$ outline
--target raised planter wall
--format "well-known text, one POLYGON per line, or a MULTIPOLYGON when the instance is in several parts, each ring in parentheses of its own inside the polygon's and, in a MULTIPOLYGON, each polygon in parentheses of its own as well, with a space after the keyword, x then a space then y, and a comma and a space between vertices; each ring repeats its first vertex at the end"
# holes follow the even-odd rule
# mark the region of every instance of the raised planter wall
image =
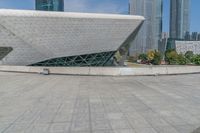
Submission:
POLYGON ((137 67, 133 68, 127 67, 38 67, 20 66, 0 66, 0 71, 7 72, 14 72, 33 73, 42 73, 43 71, 43 69, 48 69, 50 74, 54 74, 73 75, 86 75, 107 76, 135 76, 154 75, 163 75, 182 74, 187 74, 200 73, 200 66, 157 66, 137 67))

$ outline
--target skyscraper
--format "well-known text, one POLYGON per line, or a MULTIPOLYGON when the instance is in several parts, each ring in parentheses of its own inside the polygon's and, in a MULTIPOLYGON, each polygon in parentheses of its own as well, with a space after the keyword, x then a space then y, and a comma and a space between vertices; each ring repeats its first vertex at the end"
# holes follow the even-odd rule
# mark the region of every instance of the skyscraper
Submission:
POLYGON ((198 39, 198 32, 192 32, 191 37, 192 42, 193 41, 197 41, 198 39))
POLYGON ((200 32, 198 35, 198 41, 200 41, 200 32))
POLYGON ((179 39, 185 39, 185 34, 189 31, 190 27, 189 17, 190 15, 190 0, 171 0, 170 3, 170 38, 179 39))
POLYGON ((151 49, 155 49, 157 50, 161 38, 162 30, 162 7, 163 1, 161 0, 130 0, 130 14, 133 15, 140 15, 145 17, 145 21, 142 27, 137 36, 133 42, 132 46, 130 50, 130 54, 145 52, 151 49))
POLYGON ((64 11, 64 0, 36 0, 35 5, 36 3, 36 10, 52 11, 64 11))

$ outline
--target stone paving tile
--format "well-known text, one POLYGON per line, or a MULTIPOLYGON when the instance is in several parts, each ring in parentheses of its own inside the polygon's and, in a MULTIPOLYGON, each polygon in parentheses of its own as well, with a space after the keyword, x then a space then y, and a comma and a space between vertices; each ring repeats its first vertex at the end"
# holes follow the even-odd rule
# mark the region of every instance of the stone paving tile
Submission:
POLYGON ((57 123, 64 122, 71 122, 72 121, 72 117, 74 115, 71 113, 58 113, 60 114, 56 114, 55 119, 54 117, 53 122, 57 123))
POLYGON ((166 120, 169 124, 174 125, 187 125, 188 124, 187 121, 186 121, 182 119, 177 116, 172 116, 168 117, 163 117, 165 121, 166 120))
POLYGON ((192 133, 193 132, 195 128, 193 126, 189 125, 182 125, 178 126, 175 126, 175 128, 178 132, 183 133, 192 133))
POLYGON ((104 113, 105 111, 105 110, 103 106, 104 105, 90 105, 90 111, 93 113, 104 113))
POLYGON ((114 133, 134 133, 136 132, 132 129, 117 129, 119 130, 114 130, 114 133))
POLYGON ((126 129, 131 128, 131 127, 127 120, 123 119, 120 120, 120 119, 116 120, 110 120, 110 122, 112 129, 126 129))
POLYGON ((90 77, 76 76, 60 76, 52 75, 46 76, 30 74, 0 73, 0 132, 5 133, 89 133, 190 133, 194 130, 200 127, 200 90, 199 86, 200 80, 200 75, 159 76, 157 77, 90 77))
POLYGON ((76 122, 72 122, 71 129, 72 132, 90 132, 91 130, 90 123, 86 121, 74 121, 76 122))
POLYGON ((107 113, 107 118, 110 120, 116 120, 125 119, 125 117, 123 113, 107 113))
POLYGON ((150 127, 151 128, 135 128, 135 132, 138 133, 158 133, 156 130, 150 127))
POLYGON ((145 128, 153 126, 148 123, 150 122, 148 122, 143 118, 138 118, 132 119, 128 118, 128 121, 133 128, 145 128))
POLYGON ((4 131, 4 129, 5 131, 8 126, 9 128, 9 125, 8 124, 0 123, 0 133, 4 131))
POLYGON ((170 126, 164 127, 166 126, 161 126, 163 127, 155 127, 155 130, 159 133, 181 133, 177 131, 174 127, 170 126))
POLYGON ((33 124, 28 128, 27 132, 30 133, 47 133, 50 126, 50 124, 33 124))
POLYGON ((90 120, 90 116, 89 112, 87 113, 77 113, 73 114, 73 121, 89 121, 90 120))
POLYGON ((89 114, 91 115, 91 121, 99 121, 108 120, 107 115, 104 113, 106 112, 102 113, 93 113, 89 114))
POLYGON ((162 118, 160 117, 145 117, 146 121, 148 121, 149 124, 153 127, 159 127, 164 126, 162 127, 166 126, 170 126, 170 124, 162 118))
POLYGON ((50 133, 60 133, 69 132, 71 124, 70 122, 66 123, 51 123, 50 127, 48 131, 50 133))
POLYGON ((185 121, 189 124, 193 125, 196 124, 200 125, 200 120, 194 116, 189 114, 190 113, 182 113, 184 114, 179 113, 181 114, 176 114, 176 115, 185 121))
POLYGON ((114 133, 114 131, 112 130, 97 130, 93 131, 93 133, 114 133))
POLYGON ((14 125, 10 125, 8 129, 7 127, 7 129, 2 132, 4 133, 14 133, 14 132, 18 133, 26 131, 28 129, 29 125, 25 124, 12 124, 14 125))
POLYGON ((51 123, 55 115, 55 113, 43 113, 39 114, 37 117, 36 115, 36 120, 35 120, 38 124, 42 124, 51 123))
POLYGON ((112 129, 110 124, 108 120, 103 120, 101 121, 92 121, 92 129, 93 131, 100 130, 111 130, 112 129))

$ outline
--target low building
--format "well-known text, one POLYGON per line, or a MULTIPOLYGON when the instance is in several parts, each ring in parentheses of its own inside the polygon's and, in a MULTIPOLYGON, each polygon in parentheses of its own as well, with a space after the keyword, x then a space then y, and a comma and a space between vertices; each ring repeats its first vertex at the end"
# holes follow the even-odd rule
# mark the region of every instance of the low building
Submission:
POLYGON ((104 66, 113 56, 118 49, 123 49, 128 47, 128 45, 136 35, 144 20, 144 17, 140 16, 122 15, 100 14, 78 13, 56 12, 35 11, 13 10, 8 10, 0 9, 0 63, 6 65, 19 65, 54 66, 104 66))
POLYGON ((196 54, 200 54, 200 41, 175 41, 176 49, 177 52, 179 53, 183 53, 184 54, 188 51, 193 51, 195 55, 196 54))

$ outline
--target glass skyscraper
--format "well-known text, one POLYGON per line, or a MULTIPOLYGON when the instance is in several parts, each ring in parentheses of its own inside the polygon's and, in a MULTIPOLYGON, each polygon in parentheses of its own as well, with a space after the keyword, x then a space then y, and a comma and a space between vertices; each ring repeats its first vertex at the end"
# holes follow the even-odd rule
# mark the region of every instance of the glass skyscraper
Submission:
POLYGON ((137 36, 133 42, 133 43, 130 50, 130 54, 145 52, 151 49, 154 50, 154 49, 158 50, 158 46, 161 39, 162 31, 162 11, 163 1, 161 0, 130 0, 130 14, 133 15, 140 15, 145 17, 145 21, 142 27, 137 36))
POLYGON ((36 3, 36 10, 51 11, 64 11, 64 0, 36 0, 35 5, 36 3))
POLYGON ((171 0, 170 7, 170 38, 179 39, 185 39, 186 32, 187 33, 190 29, 190 0, 171 0))

